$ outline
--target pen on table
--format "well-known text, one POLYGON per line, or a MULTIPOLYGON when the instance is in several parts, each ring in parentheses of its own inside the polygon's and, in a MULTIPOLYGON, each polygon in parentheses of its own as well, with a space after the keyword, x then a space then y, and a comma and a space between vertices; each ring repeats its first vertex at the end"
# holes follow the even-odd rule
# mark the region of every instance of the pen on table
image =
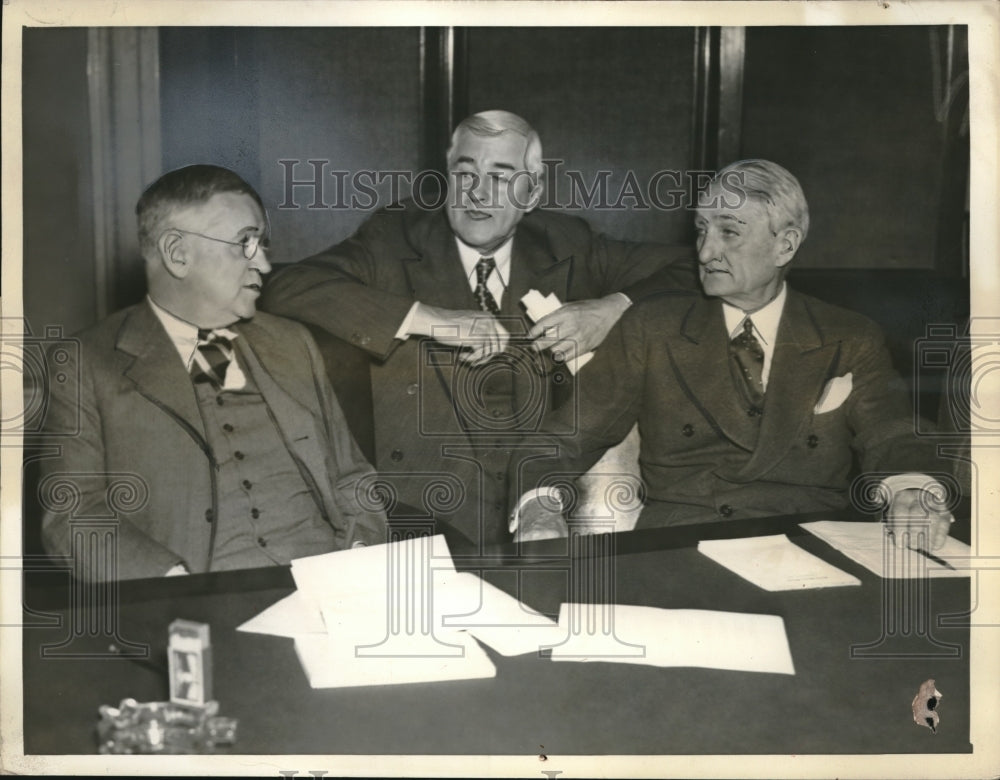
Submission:
POLYGON ((937 563, 942 566, 952 570, 956 570, 955 567, 945 560, 921 548, 911 548, 916 552, 937 563))

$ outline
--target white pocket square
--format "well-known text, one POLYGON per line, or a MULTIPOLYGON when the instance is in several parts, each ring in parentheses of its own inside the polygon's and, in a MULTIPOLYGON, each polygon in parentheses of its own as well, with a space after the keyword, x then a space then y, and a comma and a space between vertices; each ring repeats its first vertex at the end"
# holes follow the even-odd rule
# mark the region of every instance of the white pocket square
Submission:
POLYGON ((849 396, 853 386, 853 374, 850 372, 843 376, 830 379, 825 386, 821 395, 813 410, 814 414, 818 415, 832 411, 840 407, 849 396))

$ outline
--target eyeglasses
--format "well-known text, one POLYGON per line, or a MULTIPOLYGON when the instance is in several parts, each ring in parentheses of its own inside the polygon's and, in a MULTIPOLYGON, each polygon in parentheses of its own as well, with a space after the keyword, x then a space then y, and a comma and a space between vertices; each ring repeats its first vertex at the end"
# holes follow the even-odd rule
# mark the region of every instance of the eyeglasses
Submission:
POLYGON ((269 248, 269 242, 267 238, 257 235, 249 235, 240 242, 234 242, 217 238, 192 231, 185 230, 177 228, 170 228, 180 233, 197 236, 205 239, 234 246, 238 246, 242 248, 243 255, 246 260, 252 260, 256 255, 259 248, 266 252, 269 248))

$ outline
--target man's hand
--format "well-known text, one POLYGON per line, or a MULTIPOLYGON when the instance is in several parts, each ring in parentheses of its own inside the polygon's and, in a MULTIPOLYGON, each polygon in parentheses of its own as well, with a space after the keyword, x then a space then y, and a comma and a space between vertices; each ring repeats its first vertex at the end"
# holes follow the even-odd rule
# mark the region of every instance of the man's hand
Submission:
POLYGON ((184 563, 178 563, 172 567, 166 572, 164 576, 170 577, 171 576, 181 576, 190 574, 190 573, 184 563))
POLYGON ((610 330, 630 305, 628 298, 619 292, 602 298, 567 303, 557 310, 541 318, 528 332, 528 337, 533 340, 535 350, 551 349, 554 360, 568 362, 597 348, 604 340, 610 330))
POLYGON ((949 528, 954 519, 945 506, 941 498, 935 491, 916 488, 906 488, 895 493, 888 509, 886 516, 895 545, 912 548, 939 549, 944 545, 949 533, 949 528))
POLYGON ((514 542, 521 542, 564 537, 568 535, 567 525, 561 510, 557 508, 557 502, 549 498, 540 498, 536 497, 525 501, 519 509, 510 529, 514 535, 514 542))
POLYGON ((450 310, 419 303, 409 329, 411 334, 426 335, 445 345, 454 346, 465 350, 460 356, 460 360, 477 365, 504 351, 509 343, 510 337, 507 331, 494 316, 486 312, 470 310, 450 310))

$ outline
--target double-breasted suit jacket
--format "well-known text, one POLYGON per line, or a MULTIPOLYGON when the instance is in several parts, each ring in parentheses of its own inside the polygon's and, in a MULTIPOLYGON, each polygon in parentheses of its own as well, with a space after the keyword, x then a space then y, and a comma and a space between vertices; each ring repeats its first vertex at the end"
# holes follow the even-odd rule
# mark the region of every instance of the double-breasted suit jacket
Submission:
POLYGON ((443 211, 424 211, 409 203, 374 214, 353 237, 276 275, 266 286, 262 304, 266 309, 311 323, 370 353, 376 468, 399 500, 456 526, 475 544, 507 540, 507 469, 511 458, 527 452, 513 445, 540 426, 547 415, 571 396, 572 379, 564 368, 517 340, 530 328, 519 299, 531 289, 554 294, 563 302, 596 298, 632 287, 659 269, 676 263, 676 277, 665 282, 690 289, 694 279, 689 249, 671 252, 657 246, 626 244, 595 235, 582 219, 536 210, 520 220, 513 241, 509 285, 503 296, 501 320, 512 336, 512 347, 477 370, 460 365, 456 350, 427 338, 396 339, 396 333, 414 301, 447 309, 474 310, 478 308, 458 253, 455 237, 443 211), (512 390, 506 395, 495 390, 507 380, 512 390))
MULTIPOLYGON (((122 579, 161 575, 181 561, 193 572, 211 570, 218 497, 215 461, 207 440, 193 385, 178 352, 148 303, 144 302, 114 314, 77 336, 78 354, 61 369, 70 380, 54 386, 47 419, 51 430, 79 432, 62 440, 59 457, 43 459, 41 489, 51 493, 61 481, 75 486, 79 499, 65 504, 57 495, 42 498, 48 506, 42 517, 43 541, 50 552, 65 556, 73 555, 72 520, 112 515, 113 482, 140 484, 117 514, 118 577, 122 579)), ((359 483, 374 473, 357 448, 330 387, 316 345, 302 325, 263 313, 253 319, 230 327, 240 336, 234 341, 240 367, 251 375, 287 448, 318 504, 322 517, 333 526, 338 545, 348 548, 354 541, 385 542, 385 516, 379 508, 358 501, 359 483)))
POLYGON ((905 382, 893 371, 880 329, 864 316, 789 290, 779 326, 762 410, 748 405, 733 382, 721 301, 701 296, 648 299, 627 312, 605 342, 605 350, 578 377, 580 413, 572 436, 568 418, 553 417, 549 432, 566 434, 550 440, 560 457, 531 463, 516 476, 518 492, 544 483, 554 475, 579 473, 590 467, 607 447, 617 442, 638 422, 641 436, 640 466, 647 502, 636 527, 746 518, 847 507, 848 491, 855 464, 866 472, 933 471, 935 462, 933 449, 918 439, 905 382))

